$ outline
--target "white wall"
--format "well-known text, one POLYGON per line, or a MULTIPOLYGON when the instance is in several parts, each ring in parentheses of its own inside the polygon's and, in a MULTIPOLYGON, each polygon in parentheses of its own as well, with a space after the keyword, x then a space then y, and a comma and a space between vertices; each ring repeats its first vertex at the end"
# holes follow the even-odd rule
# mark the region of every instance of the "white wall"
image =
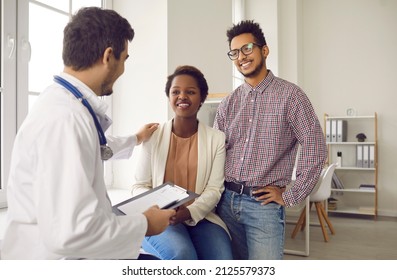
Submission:
MULTIPOLYGON (((297 84, 302 84, 302 9, 302 0, 282 0, 278 2, 278 15, 279 55, 279 75, 285 79, 297 84)), ((308 94, 311 99, 312 97, 308 94)))
MULTIPOLYGON (((232 24, 232 1, 228 0, 216 0, 216 6, 213 0, 186 0, 182 1, 178 0, 168 0, 168 72, 172 73, 177 66, 187 64, 195 66, 202 71, 208 83, 210 93, 229 93, 232 89, 232 74, 233 64, 226 55, 229 49, 227 41, 226 31, 232 24)), ((169 118, 173 117, 173 111, 169 108, 169 118)))
MULTIPOLYGON (((167 1, 159 0, 151 0, 145 1, 131 0, 127 1, 121 0, 115 0, 113 3, 113 8, 128 20, 134 29, 135 36, 131 44, 129 44, 129 58, 126 64, 125 72, 115 84, 113 98, 113 135, 126 135, 136 131, 144 124, 150 122, 164 122, 167 118, 167 101, 163 94, 164 82, 167 75, 167 1)), ((114 181, 114 186, 119 187, 127 187, 131 185, 132 179, 132 173, 135 168, 134 156, 139 149, 139 146, 134 152, 133 157, 129 160, 118 161, 113 163, 114 181)))
POLYGON ((209 85, 209 93, 222 93, 231 91, 232 63, 227 56, 229 49, 226 35, 226 31, 232 24, 232 1, 228 0, 182 0, 168 0, 168 70, 171 74, 177 66, 184 64, 189 64, 197 67, 202 71, 206 78, 209 85))
POLYGON ((279 48, 278 15, 278 0, 245 0, 245 19, 249 20, 253 20, 259 23, 263 32, 264 33, 269 50, 269 55, 266 61, 267 68, 271 69, 274 74, 278 76, 279 70, 279 53, 279 48))
POLYGON ((304 54, 303 76, 305 89, 319 94, 319 98, 315 99, 317 107, 320 113, 345 114, 347 108, 354 107, 359 114, 371 114, 375 111, 378 113, 379 167, 378 194, 378 210, 381 215, 397 215, 397 145, 395 139, 397 139, 397 85, 395 81, 397 74, 396 66, 397 60, 397 1, 391 0, 353 0, 345 1, 341 0, 327 1, 305 0, 303 8, 304 54))
POLYGON ((280 32, 284 44, 280 44, 280 58, 284 56, 291 58, 291 66, 287 65, 289 61, 281 59, 280 68, 280 76, 294 77, 294 71, 298 69, 297 76, 301 86, 309 96, 319 117, 322 119, 324 113, 335 115, 346 115, 346 108, 355 108, 359 115, 369 115, 376 111, 378 115, 379 166, 379 175, 378 184, 379 188, 378 205, 379 214, 397 216, 397 173, 395 172, 397 164, 397 146, 395 142, 397 138, 397 86, 394 81, 397 74, 396 66, 397 58, 396 46, 397 42, 397 1, 391 0, 382 0, 378 1, 370 0, 295 0, 296 12, 290 10, 291 0, 280 0, 280 32), (297 39, 296 45, 298 53, 291 52, 291 46, 286 42, 294 42, 294 34, 301 34, 297 39), (294 22, 298 23, 295 28, 294 22))

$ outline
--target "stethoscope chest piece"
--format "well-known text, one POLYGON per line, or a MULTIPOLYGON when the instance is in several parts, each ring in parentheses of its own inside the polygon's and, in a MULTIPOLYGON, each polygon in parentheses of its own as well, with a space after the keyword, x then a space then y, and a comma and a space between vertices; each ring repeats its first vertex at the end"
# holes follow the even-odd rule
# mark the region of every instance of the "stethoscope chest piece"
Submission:
POLYGON ((101 159, 104 160, 109 160, 113 155, 113 153, 110 147, 106 145, 102 145, 100 146, 101 154, 101 159))

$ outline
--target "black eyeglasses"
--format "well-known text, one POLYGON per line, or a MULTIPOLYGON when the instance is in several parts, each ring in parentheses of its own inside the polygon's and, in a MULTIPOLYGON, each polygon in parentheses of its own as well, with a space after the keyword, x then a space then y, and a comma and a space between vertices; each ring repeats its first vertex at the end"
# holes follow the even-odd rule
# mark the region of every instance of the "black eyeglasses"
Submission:
POLYGON ((235 60, 238 59, 239 55, 240 50, 244 55, 248 55, 252 53, 253 52, 253 48, 255 45, 261 48, 262 46, 259 45, 255 43, 249 43, 244 45, 239 49, 230 50, 227 54, 231 60, 235 60))

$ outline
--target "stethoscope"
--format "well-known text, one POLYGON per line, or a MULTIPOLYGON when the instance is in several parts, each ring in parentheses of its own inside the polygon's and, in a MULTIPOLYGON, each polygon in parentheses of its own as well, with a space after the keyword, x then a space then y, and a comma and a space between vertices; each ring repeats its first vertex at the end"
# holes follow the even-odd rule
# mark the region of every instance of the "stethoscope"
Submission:
POLYGON ((56 75, 54 77, 54 81, 58 83, 64 87, 72 93, 77 99, 81 101, 83 105, 87 108, 93 119, 98 133, 100 145, 101 154, 101 158, 102 160, 106 160, 110 159, 113 155, 111 148, 107 145, 107 141, 102 128, 100 124, 96 115, 91 106, 88 102, 83 96, 81 92, 73 85, 61 77, 56 75))

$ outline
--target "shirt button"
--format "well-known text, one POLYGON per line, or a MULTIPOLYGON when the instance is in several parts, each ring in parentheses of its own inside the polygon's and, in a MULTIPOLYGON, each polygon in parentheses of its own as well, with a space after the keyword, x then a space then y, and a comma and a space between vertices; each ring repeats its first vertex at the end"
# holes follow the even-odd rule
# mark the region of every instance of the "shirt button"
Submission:
POLYGON ((253 98, 252 100, 251 98, 251 102, 254 102, 253 98))
POLYGON ((248 142, 248 139, 246 139, 245 142, 248 142))
POLYGON ((241 160, 242 162, 244 158, 241 158, 241 160))
POLYGON ((249 122, 252 122, 252 119, 249 119, 249 122))

